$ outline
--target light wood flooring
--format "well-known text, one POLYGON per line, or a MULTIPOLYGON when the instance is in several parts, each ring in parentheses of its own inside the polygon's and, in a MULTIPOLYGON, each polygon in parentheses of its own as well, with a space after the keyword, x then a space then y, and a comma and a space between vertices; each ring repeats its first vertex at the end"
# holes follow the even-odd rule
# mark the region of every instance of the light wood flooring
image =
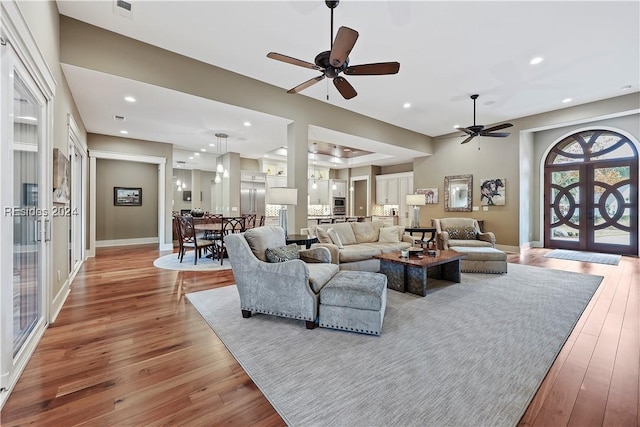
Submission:
MULTIPOLYGON (((160 253, 152 246, 98 249, 96 258, 87 260, 73 283, 71 293, 55 323, 47 331, 0 415, 0 425, 93 426, 205 425, 284 426, 283 421, 202 318, 184 297, 185 293, 233 284, 232 272, 202 273, 161 270, 151 266, 160 253)), ((624 257, 619 267, 545 258, 546 249, 533 249, 522 255, 509 255, 509 262, 602 275, 604 279, 520 422, 520 426, 638 426, 640 346, 639 282, 640 262, 638 258, 624 257)))

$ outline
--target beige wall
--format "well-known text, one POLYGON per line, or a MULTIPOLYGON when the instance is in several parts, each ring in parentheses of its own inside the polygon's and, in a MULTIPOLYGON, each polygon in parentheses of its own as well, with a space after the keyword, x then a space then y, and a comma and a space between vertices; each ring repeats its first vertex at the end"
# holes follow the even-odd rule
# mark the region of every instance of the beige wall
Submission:
POLYGON ((158 165, 152 164, 115 160, 97 159, 96 166, 96 241, 158 237, 158 165), (142 206, 114 206, 114 187, 142 187, 142 206))
MULTIPOLYGON (((68 115, 72 115, 80 128, 81 140, 86 142, 86 131, 60 66, 59 33, 59 17, 56 3, 51 1, 40 1, 36 2, 26 1, 19 1, 18 5, 43 56, 56 81, 56 88, 54 101, 53 148, 59 148, 63 154, 68 155, 68 115)), ((52 261, 51 270, 52 274, 50 295, 52 300, 56 298, 61 291, 65 282, 69 276, 69 218, 62 216, 52 217, 52 261), (60 279, 56 278, 58 270, 60 274, 60 279)), ((46 154, 52 158, 52 152, 46 154)))

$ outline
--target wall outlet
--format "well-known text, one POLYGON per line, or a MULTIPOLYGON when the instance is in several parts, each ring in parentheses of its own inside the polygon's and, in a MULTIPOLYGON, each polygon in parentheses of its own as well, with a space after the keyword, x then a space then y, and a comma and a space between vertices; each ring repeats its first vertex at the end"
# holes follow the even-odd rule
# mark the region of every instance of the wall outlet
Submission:
POLYGON ((488 206, 483 206, 483 211, 488 211, 489 210, 488 206))
POLYGON ((231 211, 236 212, 237 212, 238 208, 234 206, 234 207, 231 208, 231 211))
POLYGON ((61 274, 60 270, 57 270, 57 281, 60 282, 61 278, 61 274))
POLYGON ((473 206, 472 209, 474 211, 479 211, 479 207, 477 206, 473 206))

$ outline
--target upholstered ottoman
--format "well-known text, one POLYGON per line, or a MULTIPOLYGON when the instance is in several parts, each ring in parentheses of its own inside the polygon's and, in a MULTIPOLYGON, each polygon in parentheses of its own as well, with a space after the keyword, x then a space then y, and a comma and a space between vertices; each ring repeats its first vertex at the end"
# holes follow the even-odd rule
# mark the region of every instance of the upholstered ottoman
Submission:
POLYGON ((319 326, 323 327, 376 335, 380 335, 386 306, 387 279, 385 275, 378 273, 359 271, 348 271, 344 270, 337 273, 320 291, 319 318, 319 326))
POLYGON ((507 273, 507 254, 495 248, 485 247, 468 247, 454 246, 449 249, 458 252, 468 254, 467 258, 461 260, 460 266, 461 272, 476 273, 507 273))

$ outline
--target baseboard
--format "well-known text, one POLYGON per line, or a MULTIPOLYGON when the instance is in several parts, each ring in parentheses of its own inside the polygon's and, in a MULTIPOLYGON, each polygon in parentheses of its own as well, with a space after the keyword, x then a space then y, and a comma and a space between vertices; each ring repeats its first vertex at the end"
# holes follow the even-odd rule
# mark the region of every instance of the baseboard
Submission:
POLYGON ((54 298, 51 305, 50 310, 51 310, 50 315, 50 323, 53 324, 62 308, 64 303, 66 300, 70 292, 70 281, 71 280, 67 279, 58 293, 54 298))
POLYGON ((111 240, 104 240, 96 241, 96 247, 102 247, 125 246, 132 245, 149 244, 158 243, 159 241, 158 237, 149 237, 147 238, 121 239, 111 240))
POLYGON ((159 250, 162 251, 173 251, 174 247, 174 244, 172 243, 165 243, 159 245, 159 250))
POLYGON ((495 248, 507 253, 520 253, 520 247, 516 246, 504 245, 500 245, 496 244, 495 248))

